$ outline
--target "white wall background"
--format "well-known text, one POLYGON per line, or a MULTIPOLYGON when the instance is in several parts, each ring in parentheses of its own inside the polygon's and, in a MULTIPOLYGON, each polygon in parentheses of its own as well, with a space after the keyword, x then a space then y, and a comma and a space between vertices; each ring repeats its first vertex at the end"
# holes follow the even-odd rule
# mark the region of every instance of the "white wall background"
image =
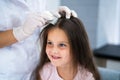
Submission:
POLYGON ((98 19, 98 25, 97 32, 98 30, 97 35, 97 47, 99 47, 105 44, 119 44, 120 42, 120 0, 99 0, 99 10, 98 14, 99 12, 98 19))

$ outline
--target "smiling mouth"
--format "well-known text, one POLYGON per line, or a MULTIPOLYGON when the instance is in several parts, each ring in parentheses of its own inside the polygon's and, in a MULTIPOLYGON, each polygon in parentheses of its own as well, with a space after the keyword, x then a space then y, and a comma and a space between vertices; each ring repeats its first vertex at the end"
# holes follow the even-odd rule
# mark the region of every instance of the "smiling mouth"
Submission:
POLYGON ((52 56, 54 55, 50 56, 54 59, 60 59, 62 57, 52 56))

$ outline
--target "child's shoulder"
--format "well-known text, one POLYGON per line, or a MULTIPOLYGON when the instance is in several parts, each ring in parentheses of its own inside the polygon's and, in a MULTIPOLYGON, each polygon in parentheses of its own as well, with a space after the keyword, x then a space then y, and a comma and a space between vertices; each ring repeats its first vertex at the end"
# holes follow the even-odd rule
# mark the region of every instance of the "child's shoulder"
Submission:
POLYGON ((45 64, 40 72, 41 78, 45 80, 49 79, 50 76, 53 71, 54 67, 50 62, 45 64))
POLYGON ((75 79, 77 80, 81 79, 82 80, 94 80, 93 74, 88 70, 83 67, 79 66, 78 68, 78 72, 76 77, 80 79, 75 79))
POLYGON ((50 73, 54 67, 50 62, 49 62, 45 64, 42 69, 41 72, 44 72, 47 73, 45 72, 50 73))

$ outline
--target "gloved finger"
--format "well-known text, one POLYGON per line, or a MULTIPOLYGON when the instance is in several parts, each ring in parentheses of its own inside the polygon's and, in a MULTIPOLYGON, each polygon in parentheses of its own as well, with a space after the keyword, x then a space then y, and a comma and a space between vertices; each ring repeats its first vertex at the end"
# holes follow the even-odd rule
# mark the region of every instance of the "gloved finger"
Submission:
POLYGON ((71 14, 73 17, 77 17, 77 13, 73 10, 71 10, 71 14))
POLYGON ((56 18, 48 11, 46 11, 42 13, 36 13, 33 15, 34 19, 35 20, 41 22, 42 22, 43 26, 44 25, 51 22, 53 19, 54 18, 56 18))
POLYGON ((37 24, 37 27, 41 27, 45 25, 46 24, 46 20, 42 18, 38 19, 40 20, 36 19, 35 21, 36 22, 32 24, 37 24))
POLYGON ((66 14, 66 18, 69 19, 71 15, 71 11, 68 7, 64 6, 60 6, 62 7, 59 7, 58 11, 59 9, 59 12, 65 12, 66 14))

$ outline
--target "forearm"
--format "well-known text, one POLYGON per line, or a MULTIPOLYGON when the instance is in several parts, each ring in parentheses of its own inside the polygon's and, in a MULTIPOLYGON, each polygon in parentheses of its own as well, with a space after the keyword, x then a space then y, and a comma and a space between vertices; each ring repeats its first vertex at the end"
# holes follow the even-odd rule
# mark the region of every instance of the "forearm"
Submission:
POLYGON ((12 30, 8 30, 6 31, 0 32, 0 48, 11 45, 12 44, 16 42, 17 42, 17 41, 14 36, 13 33, 13 31, 12 30))

